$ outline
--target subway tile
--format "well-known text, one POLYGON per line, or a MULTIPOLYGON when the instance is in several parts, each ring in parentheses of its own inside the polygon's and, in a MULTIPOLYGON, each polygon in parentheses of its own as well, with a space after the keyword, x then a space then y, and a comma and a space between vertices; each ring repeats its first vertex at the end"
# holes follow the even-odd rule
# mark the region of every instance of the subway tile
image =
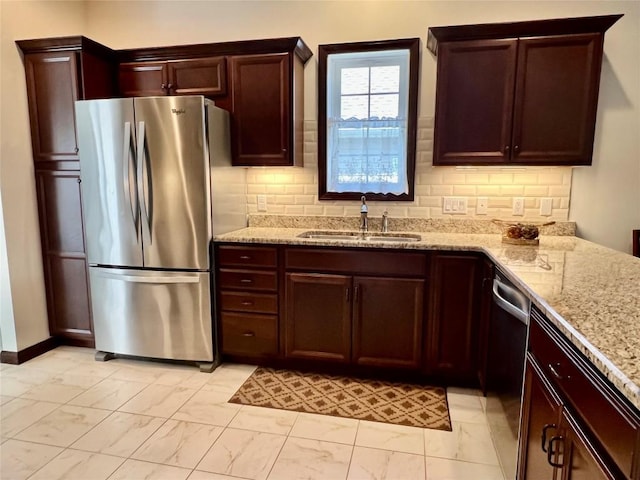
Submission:
POLYGON ((469 173, 471 174, 466 174, 466 180, 465 180, 467 184, 479 185, 488 184, 489 182, 489 175, 485 173, 469 173))
POLYGON ((501 174, 490 174, 489 177, 489 182, 494 185, 498 185, 511 184, 513 183, 513 174, 503 173, 499 173, 501 174))
POLYGON ((553 197, 569 197, 570 193, 570 186, 564 186, 566 185, 558 186, 553 185, 549 187, 549 195, 553 197))
POLYGON ((303 194, 305 193, 305 189, 304 185, 296 184, 288 184, 286 185, 285 186, 285 193, 288 194, 303 194))
POLYGON ((517 184, 528 185, 534 185, 538 184, 538 175, 530 173, 524 174, 525 173, 513 174, 513 182, 517 184))
POLYGON ((474 185, 454 185, 453 188, 453 195, 458 196, 475 196, 476 194, 476 188, 478 188, 474 185))
POLYGON ((478 185, 476 188, 476 192, 478 196, 499 196, 500 194, 500 188, 499 186, 489 185, 478 185))
POLYGON ((564 181, 562 172, 556 172, 552 173, 540 173, 538 176, 538 183, 548 185, 562 185, 564 181))
POLYGON ((534 186, 528 185, 524 187, 524 196, 533 196, 544 197, 549 196, 549 187, 547 186, 538 185, 534 186))
POLYGON ((431 188, 431 195, 445 196, 449 196, 453 195, 453 186, 451 185, 432 185, 431 188))
POLYGON ((299 216, 304 215, 304 206, 302 205, 285 205, 284 208, 284 214, 286 215, 290 215, 299 216))
POLYGON ((522 196, 524 193, 524 187, 519 185, 501 185, 500 188, 500 194, 504 196, 522 196))
POLYGON ((447 185, 466 185, 466 174, 458 173, 446 173, 443 177, 443 183, 447 185))

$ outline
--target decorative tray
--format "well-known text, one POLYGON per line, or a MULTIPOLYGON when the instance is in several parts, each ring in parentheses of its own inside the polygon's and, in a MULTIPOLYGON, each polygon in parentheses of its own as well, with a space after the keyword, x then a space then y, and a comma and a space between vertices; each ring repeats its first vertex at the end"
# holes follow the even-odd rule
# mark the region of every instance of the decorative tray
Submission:
POLYGON ((493 219, 493 223, 500 225, 503 229, 502 238, 503 243, 514 245, 523 245, 534 246, 539 245, 539 227, 555 224, 555 221, 543 223, 530 222, 528 223, 520 223, 493 219))

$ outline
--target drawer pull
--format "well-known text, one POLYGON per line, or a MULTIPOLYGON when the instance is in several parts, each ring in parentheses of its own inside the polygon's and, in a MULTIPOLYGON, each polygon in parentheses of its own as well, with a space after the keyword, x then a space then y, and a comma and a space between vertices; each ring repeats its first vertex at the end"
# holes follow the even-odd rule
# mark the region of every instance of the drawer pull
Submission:
POLYGON ((242 334, 242 336, 247 337, 254 337, 255 335, 255 333, 251 331, 247 331, 242 334))
POLYGON ((250 260, 251 258, 250 256, 246 255, 242 255, 241 254, 240 259, 245 260, 250 260))
POLYGON ((554 365, 550 363, 549 365, 548 363, 548 367, 554 377, 559 380, 569 380, 570 378, 569 376, 565 377, 559 374, 557 370, 556 369, 561 365, 558 363, 556 363, 554 368, 554 365))
MULTIPOLYGON (((549 447, 547 453, 547 460, 550 465, 556 468, 562 468, 564 464, 560 463, 557 463, 552 460, 552 456, 556 453, 553 448, 554 441, 555 442, 563 442, 564 440, 565 439, 561 436, 555 436, 550 439, 549 443, 549 447)), ((561 454, 564 452, 558 452, 561 454)))
POLYGON ((541 441, 542 449, 544 453, 548 452, 546 445, 547 441, 547 430, 550 428, 556 428, 556 424, 545 424, 542 430, 541 441))
POLYGON ((242 279, 241 278, 240 283, 244 283, 247 284, 252 283, 252 280, 250 279, 242 279))
POLYGON ((253 302, 251 301, 243 301, 242 300, 241 305, 245 306, 249 306, 253 305, 253 302))

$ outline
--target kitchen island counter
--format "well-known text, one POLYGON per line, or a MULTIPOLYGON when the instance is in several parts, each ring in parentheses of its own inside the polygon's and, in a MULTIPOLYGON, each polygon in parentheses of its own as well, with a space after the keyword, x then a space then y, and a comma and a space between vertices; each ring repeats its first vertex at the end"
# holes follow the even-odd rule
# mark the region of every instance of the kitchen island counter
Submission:
POLYGON ((422 236, 420 241, 403 242, 332 239, 312 239, 298 237, 309 228, 279 228, 250 227, 214 237, 215 242, 297 245, 416 250, 476 251, 485 253, 531 300, 595 366, 636 408, 640 409, 640 259, 573 236, 541 236, 539 246, 524 246, 503 244, 499 234, 472 234, 429 232, 410 232, 422 236))

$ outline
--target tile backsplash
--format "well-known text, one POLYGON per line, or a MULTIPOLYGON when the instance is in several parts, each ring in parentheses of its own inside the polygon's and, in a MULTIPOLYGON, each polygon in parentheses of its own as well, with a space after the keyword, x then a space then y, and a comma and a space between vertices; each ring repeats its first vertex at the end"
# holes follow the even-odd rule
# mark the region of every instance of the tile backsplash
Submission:
MULTIPOLYGON (((433 117, 420 117, 418 123, 418 132, 416 166, 415 200, 411 202, 369 202, 369 214, 378 217, 386 209, 391 217, 507 219, 546 221, 566 221, 568 216, 571 188, 572 167, 433 167, 432 162, 433 134, 433 117), (443 200, 445 196, 467 197, 467 214, 444 214, 442 210, 443 200), (524 216, 512 216, 513 197, 524 197, 524 216), (540 203, 543 198, 552 198, 552 216, 540 216, 540 203), (476 215, 477 197, 487 197, 488 207, 486 215, 476 215)), ((271 168, 249 168, 247 174, 247 197, 248 213, 257 214, 257 195, 266 195, 267 209, 266 214, 291 215, 358 216, 360 208, 358 201, 318 201, 317 141, 317 121, 307 120, 304 124, 304 167, 271 168)))

